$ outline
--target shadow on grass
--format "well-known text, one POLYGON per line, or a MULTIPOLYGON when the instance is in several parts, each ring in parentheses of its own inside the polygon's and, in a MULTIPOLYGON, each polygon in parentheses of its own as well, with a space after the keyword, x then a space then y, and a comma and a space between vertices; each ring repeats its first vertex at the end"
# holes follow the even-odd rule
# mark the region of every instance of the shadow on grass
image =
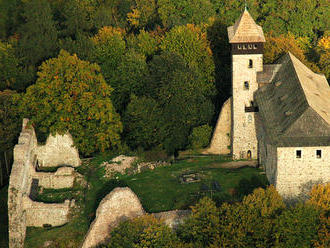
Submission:
POLYGON ((239 181, 238 185, 235 189, 235 191, 236 195, 240 198, 242 198, 247 195, 252 193, 254 189, 259 188, 261 188, 260 187, 265 189, 269 184, 267 180, 265 178, 256 176, 257 175, 254 175, 250 178, 244 178, 239 181))

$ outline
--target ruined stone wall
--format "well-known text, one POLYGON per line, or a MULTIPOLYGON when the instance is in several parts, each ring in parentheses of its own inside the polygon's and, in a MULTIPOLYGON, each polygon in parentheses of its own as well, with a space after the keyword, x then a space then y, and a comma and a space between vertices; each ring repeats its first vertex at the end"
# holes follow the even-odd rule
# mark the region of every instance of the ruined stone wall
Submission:
POLYGON ((278 166, 276 182, 276 188, 281 195, 285 198, 292 198, 300 195, 303 196, 310 189, 313 184, 330 182, 330 146, 322 146, 318 147, 277 147, 278 160, 277 165, 278 166), (321 150, 322 154, 321 158, 316 157, 316 150, 321 150), (301 158, 296 158, 296 151, 301 149, 301 158))
POLYGON ((247 55, 232 55, 232 83, 233 93, 232 116, 232 154, 234 159, 248 158, 246 157, 249 150, 251 153, 251 158, 256 159, 258 158, 257 149, 257 141, 255 123, 255 112, 245 112, 245 107, 249 107, 254 100, 253 93, 258 89, 257 78, 257 73, 263 70, 263 54, 249 54, 247 55), (253 67, 249 69, 249 62, 250 58, 253 62, 253 67), (247 81, 249 85, 249 89, 246 89, 244 83, 247 81))
MULTIPOLYGON (((35 170, 37 162, 39 149, 35 132, 32 126, 28 126, 28 119, 24 119, 18 142, 14 149, 14 160, 10 177, 8 193, 8 206, 9 228, 9 248, 20 248, 24 246, 24 242, 26 231, 26 226, 42 226, 43 224, 62 225, 68 222, 68 215, 70 202, 66 202, 62 204, 47 204, 39 202, 35 202, 30 199, 31 188, 33 179, 40 180, 40 185, 48 188, 54 188, 69 187, 73 185, 74 178, 72 172, 73 168, 61 168, 55 173, 40 173, 35 170)), ((69 160, 66 164, 77 160, 69 160)))
POLYGON ((53 226, 60 226, 66 224, 68 221, 68 216, 70 208, 70 201, 66 200, 64 204, 58 204, 54 203, 50 204, 32 201, 31 199, 27 198, 24 203, 24 207, 26 211, 26 226, 44 227, 42 226, 46 224, 53 226))
POLYGON ((223 105, 220 114, 214 131, 213 136, 211 140, 210 147, 203 152, 205 154, 229 154, 230 152, 231 136, 230 137, 231 129, 231 104, 232 98, 229 98, 223 105))
POLYGON ((69 188, 73 187, 75 178, 74 172, 74 168, 68 167, 61 167, 60 169, 59 167, 55 173, 35 172, 33 174, 33 178, 35 178, 39 180, 39 186, 46 188, 60 189, 61 188, 69 188))
POLYGON ((79 156, 78 150, 73 145, 73 140, 70 134, 59 135, 57 133, 55 136, 51 135, 47 138, 46 144, 37 148, 38 159, 40 166, 45 167, 56 167, 62 165, 69 165, 75 167, 79 166, 81 163, 79 156))
POLYGON ((26 230, 26 212, 24 208, 24 198, 28 197, 30 192, 31 178, 31 169, 34 157, 33 151, 37 145, 37 140, 33 129, 27 127, 28 120, 24 118, 23 122, 22 131, 19 137, 18 142, 14 149, 14 160, 9 183, 8 194, 8 207, 9 229, 9 248, 23 247, 26 230))

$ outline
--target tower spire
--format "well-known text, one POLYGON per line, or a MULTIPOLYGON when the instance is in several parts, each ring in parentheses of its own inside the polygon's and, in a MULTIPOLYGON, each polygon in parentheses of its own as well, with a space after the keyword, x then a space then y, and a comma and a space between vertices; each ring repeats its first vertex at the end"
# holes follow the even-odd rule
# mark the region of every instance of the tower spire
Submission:
POLYGON ((247 1, 245 0, 245 11, 249 10, 248 9, 247 5, 247 1))

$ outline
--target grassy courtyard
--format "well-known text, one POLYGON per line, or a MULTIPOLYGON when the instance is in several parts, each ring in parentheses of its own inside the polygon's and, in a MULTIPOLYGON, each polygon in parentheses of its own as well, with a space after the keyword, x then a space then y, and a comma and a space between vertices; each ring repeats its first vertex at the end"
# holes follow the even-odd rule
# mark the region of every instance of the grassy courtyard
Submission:
POLYGON ((102 198, 106 195, 114 188, 120 186, 128 186, 137 194, 141 201, 143 206, 147 212, 157 212, 178 209, 186 209, 198 201, 202 196, 209 196, 219 204, 225 201, 235 201, 239 200, 246 194, 250 193, 255 187, 264 186, 268 183, 261 169, 246 167, 235 169, 227 169, 221 168, 222 163, 229 161, 224 157, 214 156, 196 157, 180 160, 170 165, 157 168, 153 170, 147 170, 135 175, 120 175, 115 179, 107 179, 103 177, 104 169, 99 165, 104 161, 109 161, 114 156, 104 155, 85 162, 78 170, 85 178, 90 186, 83 188, 78 186, 71 190, 66 189, 60 190, 45 190, 39 195, 37 199, 47 202, 62 202, 68 198, 72 198, 76 199, 77 208, 72 215, 72 221, 64 226, 49 229, 41 228, 28 228, 25 246, 30 248, 37 247, 42 247, 46 241, 52 240, 54 247, 79 247, 87 230, 89 225, 94 218, 97 207, 102 198), (184 184, 180 182, 180 177, 187 174, 192 174, 198 177, 198 182, 184 184))

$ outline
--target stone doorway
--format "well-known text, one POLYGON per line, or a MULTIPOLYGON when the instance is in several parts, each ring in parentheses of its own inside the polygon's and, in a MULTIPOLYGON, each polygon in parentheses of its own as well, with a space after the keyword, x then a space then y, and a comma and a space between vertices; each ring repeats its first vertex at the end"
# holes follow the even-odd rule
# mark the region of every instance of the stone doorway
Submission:
POLYGON ((252 155, 251 150, 248 150, 247 153, 247 159, 251 159, 252 157, 252 155))

